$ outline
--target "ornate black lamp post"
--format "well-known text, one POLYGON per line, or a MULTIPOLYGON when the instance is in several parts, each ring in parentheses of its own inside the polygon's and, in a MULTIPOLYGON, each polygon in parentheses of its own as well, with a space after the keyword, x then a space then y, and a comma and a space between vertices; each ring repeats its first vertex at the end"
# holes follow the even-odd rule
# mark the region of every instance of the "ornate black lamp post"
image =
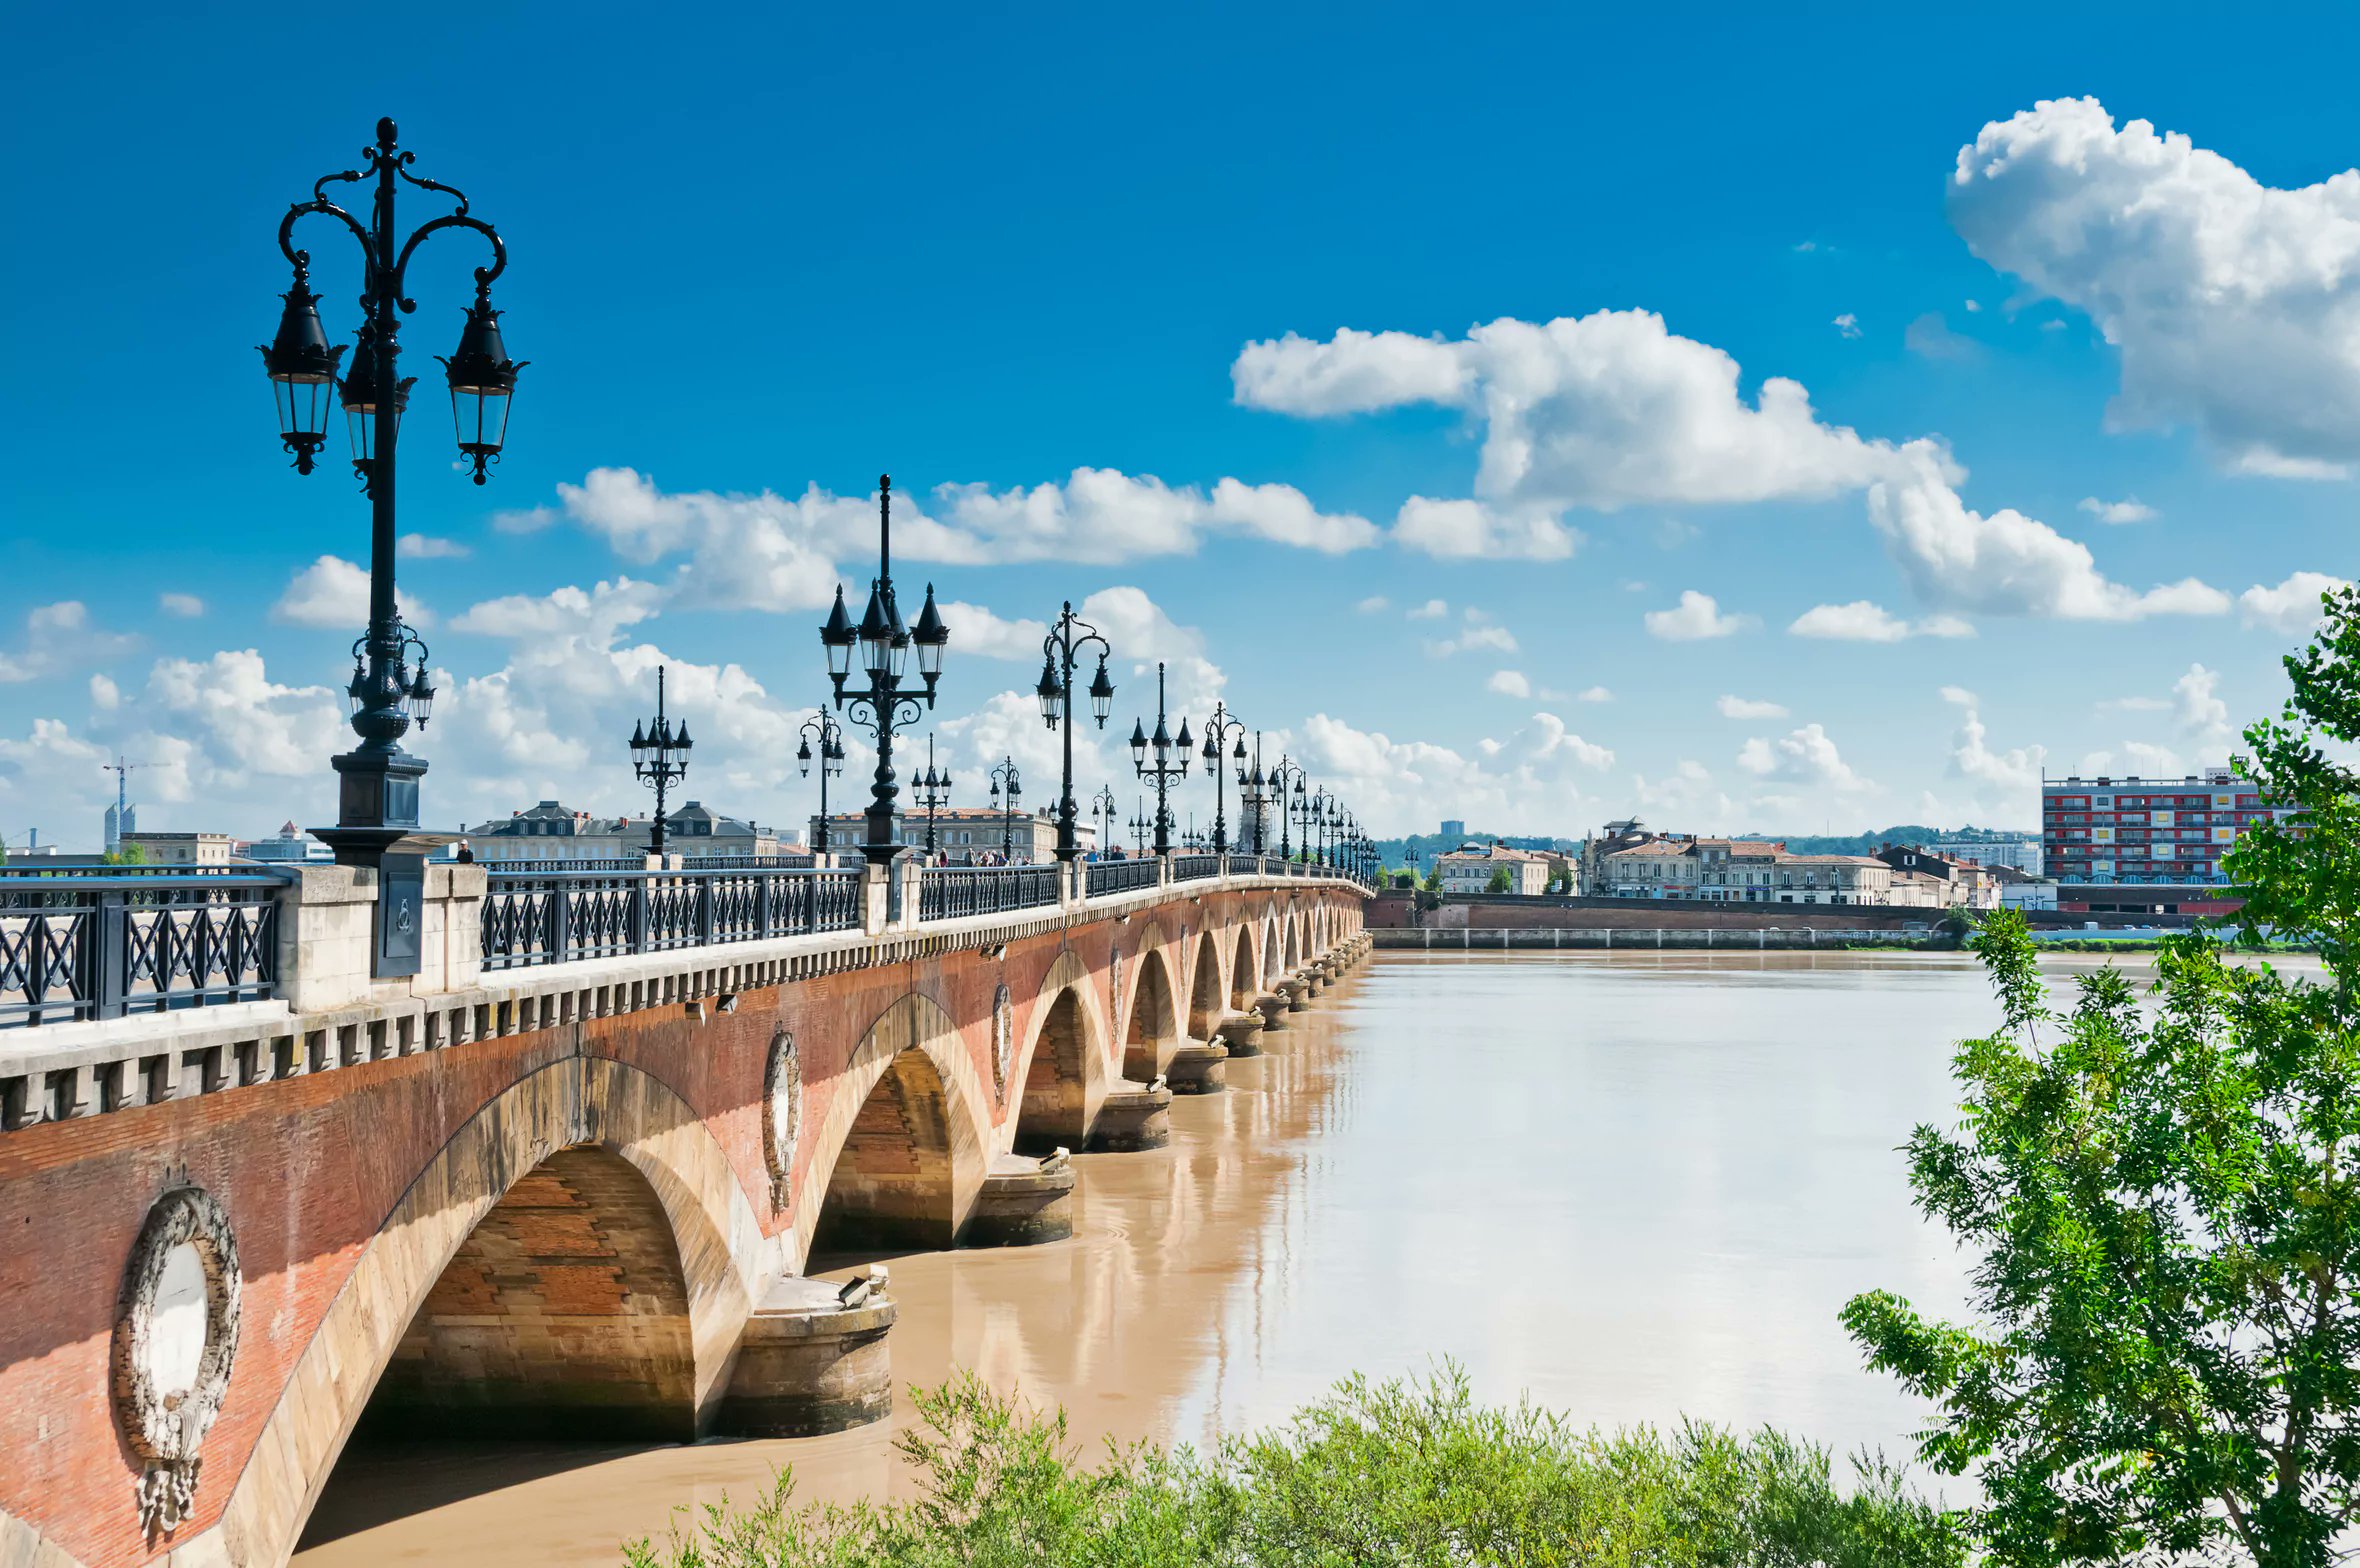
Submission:
POLYGON ((1320 866, 1327 867, 1330 863, 1332 832, 1332 817, 1335 807, 1334 797, 1323 788, 1311 797, 1305 835, 1306 854, 1312 853, 1316 844, 1316 852, 1313 857, 1320 866))
POLYGON ((276 401, 282 442, 298 472, 309 474, 325 437, 332 399, 346 411, 354 464, 372 504, 369 622, 354 646, 355 667, 347 689, 358 746, 332 760, 341 780, 338 826, 314 831, 343 863, 382 871, 375 975, 416 974, 422 921, 423 854, 436 840, 401 844, 419 829, 419 782, 428 765, 399 746, 413 719, 424 728, 435 696, 424 645, 397 610, 395 476, 399 423, 413 379, 397 375, 399 317, 416 306, 405 292, 407 264, 422 241, 445 228, 472 229, 490 243, 491 264, 475 269, 476 294, 454 354, 444 360, 459 444, 479 485, 501 453, 509 405, 521 364, 508 358, 488 288, 506 267, 505 246, 491 225, 471 215, 464 193, 409 171, 415 154, 398 149, 396 124, 385 117, 359 168, 315 180, 312 200, 292 204, 279 227, 279 245, 294 271, 274 340, 261 350, 276 401), (314 213, 338 220, 361 246, 363 324, 350 373, 338 380, 343 347, 331 347, 308 282, 309 253, 291 244, 297 220, 314 213), (396 199, 401 182, 452 198, 456 207, 404 235, 397 230, 396 199), (367 223, 326 197, 326 185, 375 181, 367 223))
POLYGON ((1106 724, 1114 691, 1106 662, 1112 650, 1103 635, 1088 623, 1077 619, 1068 600, 1044 639, 1044 666, 1036 690, 1043 718, 1051 730, 1063 729, 1061 791, 1057 817, 1057 858, 1068 863, 1080 853, 1076 828, 1079 813, 1073 791, 1073 732, 1071 695, 1077 657, 1094 643, 1099 651, 1097 671, 1088 691, 1094 719, 1101 730, 1106 724))
POLYGON ((934 759, 935 737, 930 733, 928 737, 928 766, 914 781, 914 798, 926 811, 925 853, 930 857, 937 851, 936 811, 949 803, 952 779, 947 767, 937 772, 934 759))
POLYGON ((665 667, 658 666, 658 706, 652 722, 636 723, 629 747, 636 777, 655 791, 656 805, 651 838, 651 853, 660 856, 664 853, 667 821, 666 798, 670 786, 684 778, 692 743, 685 720, 675 733, 665 712, 665 667))
POLYGON ((1311 817, 1312 809, 1311 800, 1307 790, 1307 780, 1298 773, 1293 787, 1293 811, 1299 842, 1301 857, 1307 865, 1313 859, 1311 817))
POLYGON ((1258 856, 1266 852, 1266 816, 1269 782, 1261 764, 1261 731, 1254 731, 1254 743, 1250 762, 1240 762, 1235 773, 1241 793, 1241 830, 1239 836, 1239 847, 1258 856))
POLYGON ((942 654, 950 635, 937 610, 931 583, 916 628, 906 628, 899 615, 890 568, 890 475, 880 475, 880 566, 862 619, 856 628, 848 616, 841 584, 830 617, 820 633, 828 656, 836 705, 876 736, 878 758, 865 823, 864 857, 873 864, 888 864, 898 851, 894 833, 896 787, 891 757, 894 733, 934 706, 942 654), (915 644, 923 691, 901 691, 909 650, 915 644), (869 684, 865 689, 846 692, 855 646, 869 684))
POLYGON ((828 780, 841 775, 846 758, 842 727, 822 708, 803 724, 797 758, 800 775, 809 778, 815 757, 820 766, 819 812, 813 840, 814 856, 823 856, 829 852, 831 829, 828 802, 828 780), (816 754, 812 744, 818 742, 816 754))
POLYGON ((1000 807, 1003 815, 1003 858, 1013 862, 1013 824, 1020 795, 1021 780, 1011 756, 990 770, 991 788, 990 795, 995 805, 1000 807))
POLYGON ((1305 792, 1305 776, 1301 765, 1293 763, 1290 757, 1282 753, 1280 760, 1271 769, 1268 776, 1269 800, 1276 808, 1282 827, 1281 860, 1293 859, 1292 826, 1305 792), (1290 783, 1292 787, 1292 802, 1290 802, 1290 783))
POLYGON ((1128 824, 1134 839, 1134 854, 1145 856, 1147 837, 1150 827, 1142 797, 1137 804, 1134 815, 1128 824))
POLYGON ((1136 722, 1131 743, 1137 777, 1152 781, 1158 799, 1154 822, 1154 852, 1159 858, 1169 854, 1171 847, 1171 820, 1167 795, 1172 784, 1187 775, 1194 744, 1186 720, 1182 719, 1176 744, 1168 729, 1165 708, 1165 665, 1158 661, 1158 722, 1151 741, 1140 720, 1136 722), (1154 761, 1149 761, 1151 747, 1154 761))
POLYGON ((1112 846, 1111 834, 1118 808, 1110 786, 1103 784, 1090 803, 1097 831, 1096 840, 1100 856, 1106 855, 1112 846))
POLYGON ((1244 725, 1229 715, 1224 702, 1217 702, 1204 733, 1202 754, 1207 770, 1216 783, 1216 815, 1211 834, 1210 847, 1215 854, 1227 853, 1228 843, 1225 815, 1225 793, 1228 771, 1224 756, 1224 749, 1234 747, 1234 760, 1238 767, 1241 787, 1244 779, 1244 725))

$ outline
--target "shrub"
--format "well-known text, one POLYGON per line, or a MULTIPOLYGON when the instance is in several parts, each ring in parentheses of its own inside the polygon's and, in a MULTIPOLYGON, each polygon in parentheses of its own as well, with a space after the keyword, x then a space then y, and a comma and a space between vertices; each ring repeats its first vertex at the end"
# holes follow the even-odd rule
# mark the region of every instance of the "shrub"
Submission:
POLYGON ((1350 1378, 1281 1428, 1224 1443, 1215 1453, 1114 1446, 1086 1465, 1070 1441, 1063 1412, 1039 1413, 965 1375, 914 1396, 921 1421, 895 1443, 918 1477, 918 1496, 907 1504, 797 1505, 790 1471, 749 1506, 708 1505, 701 1521, 626 1549, 631 1568, 847 1568, 851 1565, 1069 1565, 1144 1568, 1184 1565, 1565 1564, 1634 1568, 1959 1568, 1964 1553, 1951 1524, 1880 1459, 1856 1460, 1849 1492, 1836 1487, 1827 1451, 1767 1430, 1749 1439, 1699 1424, 1607 1434, 1576 1429, 1527 1403, 1504 1409, 1476 1405, 1460 1370, 1448 1366, 1432 1379, 1375 1383, 1350 1378))

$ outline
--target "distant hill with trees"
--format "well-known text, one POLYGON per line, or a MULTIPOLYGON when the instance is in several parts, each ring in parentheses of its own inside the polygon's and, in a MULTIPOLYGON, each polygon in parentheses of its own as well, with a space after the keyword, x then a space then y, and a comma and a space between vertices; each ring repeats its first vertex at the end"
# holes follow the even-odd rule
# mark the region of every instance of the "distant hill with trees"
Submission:
MULTIPOLYGON (((1945 828, 1920 824, 1901 824, 1851 835, 1751 833, 1732 836, 1743 839, 1784 842, 1793 853, 1870 855, 1886 844, 1917 843, 1956 839, 1974 840, 2016 837, 2029 830, 1997 830, 1977 827, 1945 828)), ((1429 863, 1434 855, 1457 849, 1464 842, 1499 842, 1513 848, 1571 853, 1579 850, 1581 838, 1517 835, 1498 835, 1471 829, 1464 840, 1446 839, 1438 834, 1379 840, 1376 845, 1386 865, 1407 865, 1409 851, 1416 850, 1420 864, 1429 863)))

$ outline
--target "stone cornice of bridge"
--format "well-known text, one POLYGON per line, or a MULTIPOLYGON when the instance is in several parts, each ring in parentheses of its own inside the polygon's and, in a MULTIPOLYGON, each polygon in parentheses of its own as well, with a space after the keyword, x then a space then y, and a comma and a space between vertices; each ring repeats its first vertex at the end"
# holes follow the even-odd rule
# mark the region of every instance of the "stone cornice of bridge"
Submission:
POLYGON ((667 1007, 731 1007, 737 994, 851 970, 888 967, 964 950, 991 947, 1235 892, 1368 895, 1349 880, 1251 874, 1197 879, 1076 901, 924 923, 869 935, 857 929, 599 958, 493 972, 472 987, 392 997, 300 1013, 281 1000, 247 1002, 13 1031, 0 1045, 0 1132, 238 1088, 592 1019, 667 1007))

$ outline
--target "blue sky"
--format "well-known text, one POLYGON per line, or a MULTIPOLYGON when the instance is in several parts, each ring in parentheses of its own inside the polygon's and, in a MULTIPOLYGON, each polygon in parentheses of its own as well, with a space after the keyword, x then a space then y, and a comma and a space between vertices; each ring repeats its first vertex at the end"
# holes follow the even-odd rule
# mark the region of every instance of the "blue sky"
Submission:
MULTIPOLYGON (((1508 831, 1569 833, 1635 810, 1668 827, 1813 831, 1915 819, 2030 824, 2040 766, 2185 767, 2226 754, 2228 727, 2272 707, 2320 576, 2348 575, 2360 412, 2360 205, 2344 19, 2238 31, 2167 9, 2128 21, 2058 9, 2010 30, 1870 11, 1450 15, 1423 8, 896 8, 890 15, 415 6, 391 43, 331 9, 290 27, 156 8, 20 16, 0 79, 18 243, 0 250, 10 447, 0 545, 0 837, 92 842, 115 750, 141 761, 142 826, 255 830, 325 820, 367 509, 336 459, 302 480, 278 452, 257 355, 286 284, 276 219, 393 113, 423 172, 464 187, 512 246, 498 300, 524 373, 507 457, 483 490, 456 475, 440 396, 421 396, 404 428, 402 580, 450 677, 425 753, 429 817, 450 826, 552 795, 599 810, 637 807, 621 744, 666 660, 702 743, 688 793, 769 820, 807 811, 790 736, 824 685, 814 629, 837 576, 866 576, 873 476, 889 468, 910 513, 896 564, 960 605, 939 732, 964 779, 1006 750, 1050 778, 1050 740, 1029 712, 1040 622, 1070 596, 1118 638, 1118 717, 1083 784, 1106 776, 1159 656, 1193 717, 1218 694, 1393 833, 1453 815, 1508 831)), ((421 252, 407 370, 450 348, 476 252, 447 235, 421 252)), ((347 244, 311 236, 331 330, 348 342, 358 277, 347 244)))

